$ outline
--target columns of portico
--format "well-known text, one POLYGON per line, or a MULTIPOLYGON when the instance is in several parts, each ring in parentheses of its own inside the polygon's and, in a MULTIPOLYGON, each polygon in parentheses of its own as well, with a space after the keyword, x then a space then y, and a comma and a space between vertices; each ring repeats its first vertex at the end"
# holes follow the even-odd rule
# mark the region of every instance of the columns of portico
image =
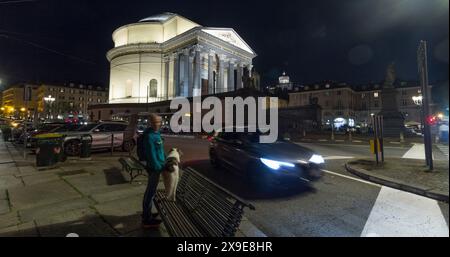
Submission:
POLYGON ((238 63, 237 66, 237 81, 236 90, 238 90, 242 88, 243 88, 243 71, 244 65, 242 63, 238 63))
POLYGON ((231 59, 229 60, 228 73, 228 77, 227 92, 233 91, 235 90, 234 79, 235 75, 234 74, 235 68, 234 70, 235 63, 235 59, 231 59))
POLYGON ((194 84, 193 96, 200 96, 201 94, 201 75, 202 63, 201 50, 201 46, 198 46, 198 45, 194 47, 195 55, 195 59, 194 76, 194 80, 193 84, 194 84))
POLYGON ((190 61, 189 50, 187 49, 185 49, 182 54, 183 58, 183 74, 182 85, 180 95, 181 96, 187 97, 189 93, 188 94, 189 86, 189 79, 190 75, 189 68, 190 61))
POLYGON ((213 94, 215 93, 214 76, 214 71, 213 67, 214 63, 215 53, 214 51, 210 51, 208 57, 208 94, 213 94))
POLYGON ((173 77, 173 81, 174 97, 175 97, 179 96, 181 91, 180 88, 180 62, 179 53, 177 52, 175 53, 173 53, 172 57, 174 61, 173 77))
POLYGON ((169 95, 169 83, 170 77, 169 79, 170 69, 171 56, 170 55, 164 57, 165 66, 164 75, 164 84, 162 92, 161 91, 161 96, 166 100, 168 99, 169 95))
POLYGON ((218 80, 218 84, 217 89, 218 87, 218 93, 222 93, 226 90, 224 90, 224 86, 225 76, 224 77, 225 66, 226 56, 224 55, 220 55, 219 58, 219 70, 218 75, 219 73, 218 80))
POLYGON ((250 79, 252 76, 252 72, 253 66, 251 63, 247 65, 247 67, 249 72, 248 75, 250 79))

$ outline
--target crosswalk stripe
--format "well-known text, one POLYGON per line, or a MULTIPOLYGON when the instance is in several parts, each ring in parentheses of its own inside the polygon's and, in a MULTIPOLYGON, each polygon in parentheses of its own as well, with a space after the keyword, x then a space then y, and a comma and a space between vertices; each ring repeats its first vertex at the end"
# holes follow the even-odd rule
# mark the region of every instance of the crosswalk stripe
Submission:
MULTIPOLYGON (((423 144, 414 144, 403 156, 402 158, 409 159, 418 159, 425 160, 425 145, 423 144)), ((434 160, 434 155, 433 158, 434 160)))
POLYGON ((445 155, 448 157, 449 155, 449 146, 447 145, 437 145, 438 149, 445 155))
POLYGON ((382 187, 363 230, 361 237, 449 237, 449 228, 441 211, 437 201, 425 197, 391 188, 387 187, 382 187))

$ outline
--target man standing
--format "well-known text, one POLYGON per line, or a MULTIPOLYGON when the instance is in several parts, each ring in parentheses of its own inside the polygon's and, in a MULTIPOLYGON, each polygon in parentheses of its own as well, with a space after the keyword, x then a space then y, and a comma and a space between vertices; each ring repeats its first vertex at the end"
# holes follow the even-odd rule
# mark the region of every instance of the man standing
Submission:
POLYGON ((166 159, 164 151, 163 141, 161 137, 160 131, 162 120, 159 116, 152 114, 150 117, 150 125, 144 132, 144 148, 146 164, 146 168, 148 173, 148 183, 143 202, 143 208, 142 223, 144 228, 158 228, 162 221, 156 218, 156 214, 152 215, 151 212, 153 199, 155 195, 160 178, 160 176, 164 168, 166 159))

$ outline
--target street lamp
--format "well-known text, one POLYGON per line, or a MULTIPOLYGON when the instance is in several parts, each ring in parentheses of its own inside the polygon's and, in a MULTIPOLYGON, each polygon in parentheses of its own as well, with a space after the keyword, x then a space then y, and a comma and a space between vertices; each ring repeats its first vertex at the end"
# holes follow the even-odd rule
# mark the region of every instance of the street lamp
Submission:
POLYGON ((51 116, 51 109, 53 102, 55 102, 56 99, 50 95, 48 97, 44 97, 44 101, 50 106, 49 111, 49 116, 51 116))

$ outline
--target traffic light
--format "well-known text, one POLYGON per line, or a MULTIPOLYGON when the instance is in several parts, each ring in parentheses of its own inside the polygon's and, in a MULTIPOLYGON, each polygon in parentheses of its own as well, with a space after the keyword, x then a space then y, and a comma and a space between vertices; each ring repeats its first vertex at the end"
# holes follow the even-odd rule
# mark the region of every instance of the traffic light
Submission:
POLYGON ((437 124, 437 117, 433 115, 429 115, 431 116, 428 116, 426 120, 428 125, 432 126, 437 124))

